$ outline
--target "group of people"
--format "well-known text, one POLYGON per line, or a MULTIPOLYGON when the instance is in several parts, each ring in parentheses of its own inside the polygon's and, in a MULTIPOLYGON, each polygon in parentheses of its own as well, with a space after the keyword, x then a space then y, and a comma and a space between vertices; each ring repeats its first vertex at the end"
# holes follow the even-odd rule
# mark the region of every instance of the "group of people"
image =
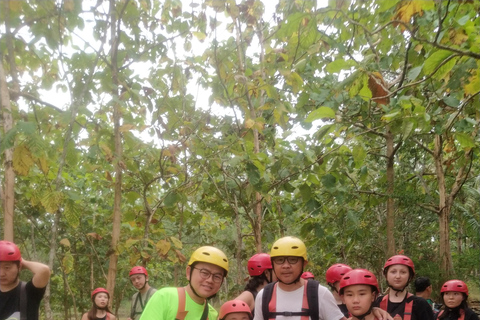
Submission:
MULTIPOLYGON (((314 275, 304 270, 308 262, 306 245, 299 238, 289 236, 278 239, 272 246, 270 254, 262 253, 251 256, 247 265, 250 278, 243 292, 234 299, 224 303, 218 312, 207 301, 216 295, 229 271, 228 257, 219 249, 211 246, 203 246, 193 252, 186 268, 187 285, 183 287, 167 287, 157 290, 149 286, 147 269, 140 266, 133 267, 129 273, 131 283, 138 290, 132 298, 129 320, 268 320, 272 319, 283 320, 379 320, 383 319, 404 320, 479 320, 478 316, 467 306, 468 286, 461 280, 449 280, 440 288, 444 308, 438 312, 420 295, 413 295, 406 290, 416 274, 413 261, 405 255, 395 255, 386 261, 383 271, 389 290, 387 294, 381 296, 376 276, 367 269, 354 269, 344 264, 334 264, 326 271, 326 281, 331 290, 314 280, 314 275)), ((23 259, 17 246, 11 242, 0 240, 0 320, 38 320, 38 309, 50 276, 49 266, 23 259), (18 276, 21 269, 29 269, 33 274, 33 279, 26 283, 20 282, 18 276)), ((108 308, 110 294, 105 288, 97 288, 91 294, 92 308, 82 316, 82 320, 116 320, 108 308)))

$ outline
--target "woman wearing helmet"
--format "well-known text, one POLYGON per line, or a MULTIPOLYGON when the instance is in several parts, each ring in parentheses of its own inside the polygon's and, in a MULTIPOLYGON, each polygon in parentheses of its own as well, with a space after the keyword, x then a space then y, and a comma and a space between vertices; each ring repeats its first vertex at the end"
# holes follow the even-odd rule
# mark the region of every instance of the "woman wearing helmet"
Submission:
POLYGON ((208 303, 208 299, 216 295, 222 284, 224 279, 228 272, 228 260, 225 254, 220 250, 214 247, 207 246, 196 249, 191 256, 186 269, 186 276, 189 283, 184 287, 177 288, 169 287, 163 288, 157 291, 151 298, 139 320, 170 320, 174 319, 183 320, 194 320, 217 319, 218 314, 216 310, 208 303))
POLYGON ((396 320, 430 320, 434 319, 432 308, 425 299, 413 295, 408 292, 408 285, 415 275, 415 270, 413 262, 409 257, 402 255, 396 255, 389 258, 384 265, 383 272, 390 290, 387 295, 379 297, 376 301, 376 306, 380 306, 381 309, 385 310, 396 320))
POLYGON ((243 300, 249 307, 252 312, 253 312, 255 305, 255 299, 258 293, 264 286, 273 281, 276 281, 276 277, 273 275, 272 266, 271 262, 270 255, 266 253, 260 253, 252 256, 248 261, 247 266, 250 277, 249 281, 245 287, 244 291, 234 300, 243 300))
POLYGON ((132 297, 131 302, 131 306, 130 317, 126 320, 134 320, 139 319, 147 303, 150 298, 157 290, 148 284, 149 279, 147 270, 142 266, 135 266, 130 270, 129 274, 129 278, 132 284, 138 291, 132 297))
POLYGON ((253 318, 250 308, 244 301, 235 299, 236 300, 231 300, 224 303, 221 307, 219 313, 219 320, 252 320, 253 318))
POLYGON ((341 298, 339 294, 340 284, 341 280, 345 274, 352 270, 352 268, 345 264, 337 263, 328 268, 326 272, 326 281, 331 290, 332 293, 336 301, 337 305, 343 314, 348 318, 348 311, 346 306, 341 298))
POLYGON ((111 312, 108 305, 110 297, 109 292, 104 288, 99 287, 92 291, 91 295, 92 305, 91 309, 86 313, 85 312, 80 320, 115 320, 116 318, 111 312))
POLYGON ((467 285, 463 281, 459 280, 449 280, 442 285, 441 291, 441 295, 444 305, 444 309, 439 312, 436 319, 443 320, 479 320, 478 315, 469 308, 467 301, 469 292, 467 285))
POLYGON ((372 310, 374 302, 379 292, 378 283, 374 274, 365 269, 355 269, 350 271, 343 276, 339 283, 339 294, 344 301, 348 312, 353 316, 349 319, 356 320, 376 320, 377 318, 373 315, 372 310))
POLYGON ((16 319, 25 318, 31 320, 38 320, 39 316, 39 307, 45 293, 46 287, 50 278, 50 270, 48 266, 39 262, 32 261, 28 261, 22 258, 20 250, 15 243, 3 240, 0 243, 0 319, 16 319), (19 275, 21 270, 29 270, 33 275, 31 280, 27 282, 23 282, 19 280, 19 275), (27 298, 21 301, 22 296, 27 298))

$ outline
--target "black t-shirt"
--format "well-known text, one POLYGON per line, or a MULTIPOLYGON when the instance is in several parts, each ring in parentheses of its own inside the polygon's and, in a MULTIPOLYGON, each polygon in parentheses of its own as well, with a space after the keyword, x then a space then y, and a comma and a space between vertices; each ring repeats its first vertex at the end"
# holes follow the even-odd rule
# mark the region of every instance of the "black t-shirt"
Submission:
POLYGON ((346 304, 338 304, 338 306, 339 308, 346 318, 349 318, 350 317, 349 312, 346 306, 346 304))
MULTIPOLYGON (((16 312, 20 312, 20 290, 21 284, 19 283, 17 287, 7 292, 0 292, 0 320, 4 320, 8 319, 16 312)), ((33 285, 32 281, 26 283, 26 290, 27 302, 26 306, 27 310, 27 320, 39 320, 39 306, 42 299, 45 293, 46 287, 42 288, 37 288, 33 285)))
MULTIPOLYGON (((403 302, 397 303, 388 302, 386 311, 393 317, 398 314, 403 320, 404 316, 405 303, 413 300, 411 320, 434 320, 433 312, 432 308, 424 298, 419 297, 415 296, 411 296, 406 298, 403 302)), ((379 307, 382 300, 384 296, 381 296, 376 299, 374 306, 379 307)))
MULTIPOLYGON (((477 314, 472 310, 470 308, 467 308, 466 307, 465 312, 464 320, 479 320, 479 318, 477 314)), ((456 320, 460 318, 460 315, 458 310, 453 310, 453 312, 449 312, 449 313, 446 318, 442 318, 445 320, 456 320)), ((441 313, 437 314, 436 319, 439 319, 440 314, 441 313)), ((447 311, 443 310, 439 312, 443 313, 442 314, 446 312, 447 311)))

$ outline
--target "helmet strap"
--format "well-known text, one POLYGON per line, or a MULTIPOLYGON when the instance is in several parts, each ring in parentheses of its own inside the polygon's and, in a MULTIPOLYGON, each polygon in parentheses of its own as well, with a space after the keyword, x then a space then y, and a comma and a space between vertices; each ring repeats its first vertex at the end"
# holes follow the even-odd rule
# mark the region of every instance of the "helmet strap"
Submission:
POLYGON ((277 276, 277 281, 286 285, 290 285, 300 282, 301 276, 303 273, 303 266, 302 269, 297 278, 293 281, 289 283, 288 283, 281 281, 277 276))

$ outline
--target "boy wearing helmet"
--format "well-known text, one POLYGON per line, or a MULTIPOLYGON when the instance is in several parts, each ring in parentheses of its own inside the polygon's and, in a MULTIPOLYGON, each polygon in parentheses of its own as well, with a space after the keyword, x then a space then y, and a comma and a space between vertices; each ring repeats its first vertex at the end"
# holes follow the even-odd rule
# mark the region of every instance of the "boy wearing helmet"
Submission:
POLYGON ((38 320, 39 314, 39 306, 45 292, 46 287, 50 278, 50 270, 48 266, 38 262, 28 261, 22 258, 19 248, 12 242, 2 240, 0 243, 0 320, 11 319, 20 319, 20 313, 26 313, 26 315, 22 315, 22 319, 33 320, 38 320), (26 283, 20 281, 19 278, 20 271, 25 269, 31 271, 33 275, 32 279, 26 283))
MULTIPOLYGON (((254 320, 267 320, 271 319, 284 320, 347 320, 338 307, 332 294, 327 288, 321 285, 316 280, 306 280, 301 277, 303 270, 307 263, 307 252, 304 242, 297 238, 288 236, 277 240, 273 245, 270 254, 274 273, 278 280, 276 283, 268 284, 264 289, 260 291, 255 301, 255 309, 254 320)), ((380 310, 373 310, 378 319, 391 319, 386 313, 380 310)))
POLYGON ((160 289, 152 296, 139 320, 170 320, 174 319, 181 320, 206 320, 207 318, 211 320, 217 319, 218 313, 211 305, 209 305, 207 300, 215 295, 219 290, 228 271, 228 260, 225 254, 220 250, 214 247, 207 246, 196 249, 190 258, 186 271, 186 277, 189 283, 184 287, 175 288, 169 287, 160 289))
POLYGON ((132 284, 138 291, 132 296, 131 303, 131 308, 130 317, 126 320, 134 320, 139 319, 147 303, 150 298, 157 290, 149 285, 148 281, 149 279, 147 270, 142 266, 135 266, 130 270, 129 275, 130 280, 132 284))
POLYGON ((328 268, 326 274, 326 281, 329 286, 339 308, 346 318, 348 316, 348 312, 347 308, 339 294, 340 282, 344 275, 353 269, 349 266, 344 264, 338 263, 328 268))
POLYGON ((255 306, 255 300, 258 293, 266 285, 276 280, 273 274, 272 266, 271 262, 270 255, 266 253, 260 253, 252 256, 248 261, 247 266, 250 277, 249 281, 246 286, 245 289, 235 300, 241 300, 245 302, 249 307, 252 312, 255 306))
POLYGON ((226 302, 221 306, 219 314, 219 320, 253 320, 252 314, 248 305, 244 301, 234 299, 236 300, 231 300, 226 302))
POLYGON ((352 317, 349 319, 356 320, 375 320, 377 319, 372 312, 374 302, 379 292, 378 283, 376 278, 373 273, 365 269, 355 269, 350 271, 343 276, 339 283, 339 294, 345 302, 346 308, 352 317))
POLYGON ((459 280, 449 280, 442 285, 441 291, 441 295, 444 305, 444 310, 440 311, 436 319, 441 320, 445 319, 446 320, 479 320, 478 315, 468 307, 467 301, 469 292, 467 285, 463 281, 459 280))
POLYGON ((410 281, 414 278, 415 272, 413 261, 409 257, 402 255, 396 255, 389 258, 385 263, 383 271, 387 284, 390 288, 388 295, 379 297, 376 301, 376 306, 380 306, 381 309, 385 310, 396 320, 430 320, 434 319, 432 308, 425 299, 410 294, 407 289, 410 281))

